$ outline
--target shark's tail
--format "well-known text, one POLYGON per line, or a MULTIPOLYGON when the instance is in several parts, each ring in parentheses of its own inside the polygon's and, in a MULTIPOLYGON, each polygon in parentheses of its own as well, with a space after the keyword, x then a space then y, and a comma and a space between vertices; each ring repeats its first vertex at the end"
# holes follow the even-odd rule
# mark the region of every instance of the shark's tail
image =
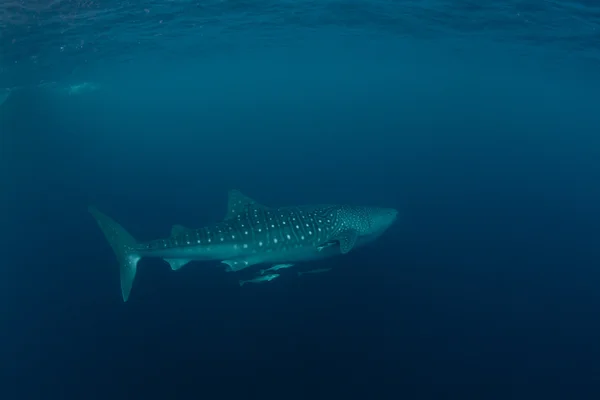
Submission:
POLYGON ((116 255, 120 268, 120 277, 123 300, 127 301, 129 297, 134 279, 136 274, 137 266, 140 257, 136 252, 137 242, 125 229, 112 219, 94 207, 90 206, 89 211, 94 217, 116 255))

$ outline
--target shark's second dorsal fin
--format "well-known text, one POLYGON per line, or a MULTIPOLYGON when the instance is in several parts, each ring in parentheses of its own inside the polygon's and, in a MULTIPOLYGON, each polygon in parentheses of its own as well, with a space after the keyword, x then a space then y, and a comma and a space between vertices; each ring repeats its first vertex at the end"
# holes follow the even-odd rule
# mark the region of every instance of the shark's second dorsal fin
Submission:
POLYGON ((172 237, 177 236, 187 231, 189 231, 192 229, 179 225, 175 224, 174 226, 173 224, 171 231, 171 235, 172 237))
POLYGON ((231 189, 228 194, 228 204, 227 213, 225 218, 226 220, 231 219, 236 217, 242 213, 247 212, 251 209, 262 208, 267 208, 249 197, 243 194, 239 190, 231 189))

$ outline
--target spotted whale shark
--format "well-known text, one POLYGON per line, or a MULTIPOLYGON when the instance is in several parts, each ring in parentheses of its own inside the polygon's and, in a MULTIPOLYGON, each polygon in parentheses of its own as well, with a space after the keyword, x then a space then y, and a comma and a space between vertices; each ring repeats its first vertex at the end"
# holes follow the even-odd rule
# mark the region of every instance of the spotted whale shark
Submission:
POLYGON ((340 205, 311 205, 273 208, 261 204, 237 190, 230 190, 228 196, 228 206, 225 218, 220 223, 196 229, 173 225, 170 237, 140 243, 119 224, 92 205, 89 209, 113 250, 119 263, 121 288, 123 300, 128 300, 136 274, 138 261, 144 257, 158 257, 167 261, 174 271, 193 261, 221 261, 227 271, 234 272, 259 264, 281 265, 313 260, 347 253, 356 248, 374 240, 386 231, 398 217, 396 209, 340 205))

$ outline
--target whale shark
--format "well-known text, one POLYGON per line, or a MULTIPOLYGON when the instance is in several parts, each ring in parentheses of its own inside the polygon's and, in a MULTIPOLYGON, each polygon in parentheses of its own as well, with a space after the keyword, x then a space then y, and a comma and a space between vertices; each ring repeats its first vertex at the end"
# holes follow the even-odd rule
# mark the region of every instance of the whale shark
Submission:
POLYGON ((259 264, 271 264, 275 265, 291 264, 346 254, 355 248, 375 240, 395 222, 398 213, 396 209, 345 205, 314 205, 279 207, 269 207, 260 203, 236 190, 230 190, 228 194, 228 205, 225 218, 220 222, 194 230, 177 224, 173 226, 169 237, 140 243, 119 224, 92 205, 89 209, 114 252, 120 267, 120 279, 123 302, 128 300, 136 274, 139 260, 144 257, 156 257, 164 259, 174 271, 193 261, 220 261, 228 272, 235 272, 259 264))

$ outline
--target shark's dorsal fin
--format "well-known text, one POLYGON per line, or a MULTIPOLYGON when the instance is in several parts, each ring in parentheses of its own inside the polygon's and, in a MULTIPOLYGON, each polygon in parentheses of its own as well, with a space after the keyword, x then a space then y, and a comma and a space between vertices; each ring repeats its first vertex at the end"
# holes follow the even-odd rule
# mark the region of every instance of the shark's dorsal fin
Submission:
POLYGON ((347 229, 342 231, 337 235, 335 236, 335 240, 338 240, 340 244, 340 253, 344 254, 348 253, 354 246, 356 242, 358 235, 357 231, 353 229, 347 229))
POLYGON ((242 213, 247 212, 251 209, 262 208, 267 208, 239 191, 234 189, 231 189, 228 194, 228 204, 227 213, 225 218, 226 220, 231 219, 236 217, 242 213))
POLYGON ((183 233, 187 231, 190 231, 191 229, 181 225, 176 224, 172 226, 171 232, 171 236, 173 237, 183 233))

